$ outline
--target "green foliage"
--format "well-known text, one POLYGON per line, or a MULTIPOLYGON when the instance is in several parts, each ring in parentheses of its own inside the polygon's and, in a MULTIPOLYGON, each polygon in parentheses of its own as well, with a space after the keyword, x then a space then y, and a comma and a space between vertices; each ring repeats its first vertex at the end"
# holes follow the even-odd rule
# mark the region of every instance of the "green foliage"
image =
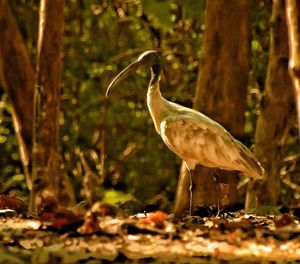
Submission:
POLYGON ((169 1, 153 0, 141 0, 143 11, 152 21, 154 26, 166 30, 172 30, 173 26, 174 26, 171 20, 171 15, 170 10, 169 1))
POLYGON ((259 104, 262 94, 264 88, 267 68, 268 63, 269 47, 269 31, 270 29, 269 20, 271 16, 271 10, 272 6, 269 1, 259 1, 257 5, 254 5, 251 11, 251 53, 251 70, 249 74, 249 83, 248 106, 248 110, 245 114, 246 119, 245 128, 245 132, 248 134, 253 134, 255 130, 255 126, 257 118, 259 111, 259 104))
MULTIPOLYGON (((61 128, 61 145, 65 167, 76 188, 80 188, 84 173, 78 154, 79 150, 87 154, 93 165, 92 169, 100 175, 104 169, 105 177, 104 187, 108 190, 105 197, 109 200, 127 201, 134 197, 138 200, 149 201, 157 194, 164 196, 164 201, 173 200, 179 170, 180 160, 168 150, 155 131, 146 106, 146 89, 149 76, 148 70, 140 71, 119 86, 112 94, 112 99, 106 102, 105 91, 110 81, 119 71, 130 63, 142 52, 149 49, 157 49, 162 53, 163 69, 161 86, 163 94, 169 99, 190 107, 194 96, 199 63, 205 5, 205 0, 128 0, 124 1, 112 0, 65 0, 65 22, 63 44, 63 61, 60 122, 61 128)), ((258 101, 264 86, 268 58, 269 38, 269 20, 271 12, 271 3, 267 1, 258 1, 253 6, 251 27, 252 31, 251 50, 252 70, 251 68, 248 102, 249 108, 246 114, 246 132, 253 136, 258 109, 258 101)), ((25 183, 20 164, 16 139, 14 133, 6 96, 2 92, 0 104, 0 169, 2 192, 19 191, 24 193, 25 183)), ((38 1, 17 0, 11 3, 34 64, 36 51, 38 1)), ((79 200, 81 200, 80 191, 76 191, 79 200)))
POLYGON ((265 206, 260 206, 257 208, 249 209, 244 211, 251 213, 254 213, 261 216, 272 215, 279 215, 280 211, 279 210, 280 208, 276 206, 272 206, 264 205, 265 206))
POLYGON ((26 192, 26 185, 24 176, 21 172, 21 166, 17 142, 12 124, 11 115, 11 107, 7 99, 7 95, 2 93, 0 100, 0 151, 1 155, 0 164, 0 193, 11 194, 17 195, 21 197, 25 196, 26 192))
POLYGON ((117 190, 129 192, 138 199, 145 200, 165 190, 170 196, 174 195, 180 161, 166 148, 155 131, 145 103, 145 98, 148 75, 148 71, 141 71, 120 86, 118 90, 113 91, 111 99, 107 105, 104 95, 108 84, 120 69, 132 62, 142 51, 157 48, 159 44, 163 54, 166 59, 162 87, 169 86, 167 97, 171 96, 173 100, 179 99, 184 103, 190 105, 193 97, 194 84, 197 74, 197 68, 195 64, 198 60, 197 53, 193 54, 191 50, 197 50, 199 46, 199 35, 194 31, 201 26, 201 21, 192 18, 195 24, 195 29, 185 27, 181 18, 182 14, 178 13, 179 3, 166 1, 129 1, 122 3, 118 1, 104 1, 100 4, 96 1, 67 1, 66 6, 64 50, 63 93, 61 120, 64 155, 66 160, 66 167, 79 182, 82 174, 80 164, 74 167, 74 163, 79 163, 74 146, 88 152, 92 150, 97 156, 98 164, 101 157, 101 145, 105 142, 105 158, 106 176, 105 184, 108 188, 113 187, 117 190), (170 33, 174 27, 183 31, 170 33), (189 34, 196 34, 197 37, 189 38, 189 34), (184 72, 189 72, 189 78, 185 77, 184 72))
POLYGON ((103 201, 108 203, 111 204, 116 205, 120 205, 120 203, 124 203, 129 201, 133 201, 136 199, 129 193, 125 193, 121 191, 113 190, 115 189, 110 189, 105 192, 105 195, 103 201))
POLYGON ((184 19, 193 19, 197 20, 200 18, 204 18, 201 16, 203 16, 205 8, 205 0, 181 0, 179 2, 182 8, 182 15, 184 19))

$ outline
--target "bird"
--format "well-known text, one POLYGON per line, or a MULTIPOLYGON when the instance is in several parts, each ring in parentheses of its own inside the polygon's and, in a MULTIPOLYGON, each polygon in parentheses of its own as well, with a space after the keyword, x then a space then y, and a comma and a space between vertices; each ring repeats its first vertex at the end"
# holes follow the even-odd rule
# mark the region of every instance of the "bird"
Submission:
POLYGON ((181 159, 183 160, 189 172, 190 178, 190 209, 190 215, 192 215, 192 202, 193 196, 192 191, 195 169, 197 165, 225 170, 238 171, 257 180, 263 179, 264 175, 264 169, 251 151, 246 146, 236 139, 221 125, 209 117, 198 111, 167 100, 162 95, 160 89, 160 81, 162 66, 159 54, 156 50, 150 50, 143 53, 133 62, 124 69, 112 80, 107 89, 106 94, 107 98, 110 93, 121 81, 141 67, 149 67, 151 72, 151 78, 148 86, 147 95, 147 105, 156 130, 161 137, 166 146, 181 159))

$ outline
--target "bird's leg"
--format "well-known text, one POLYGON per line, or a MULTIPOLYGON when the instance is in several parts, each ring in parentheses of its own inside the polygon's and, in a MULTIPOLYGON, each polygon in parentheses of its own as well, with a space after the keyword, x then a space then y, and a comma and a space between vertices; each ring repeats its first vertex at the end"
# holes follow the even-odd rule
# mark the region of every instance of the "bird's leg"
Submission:
POLYGON ((216 173, 214 175, 214 181, 216 185, 217 202, 217 216, 219 215, 220 211, 220 198, 221 194, 220 181, 220 176, 218 171, 216 171, 216 173))
POLYGON ((193 198, 193 182, 194 170, 189 170, 188 168, 190 179, 190 184, 189 188, 190 194, 190 199, 189 204, 190 202, 189 206, 190 216, 192 216, 192 212, 193 198))

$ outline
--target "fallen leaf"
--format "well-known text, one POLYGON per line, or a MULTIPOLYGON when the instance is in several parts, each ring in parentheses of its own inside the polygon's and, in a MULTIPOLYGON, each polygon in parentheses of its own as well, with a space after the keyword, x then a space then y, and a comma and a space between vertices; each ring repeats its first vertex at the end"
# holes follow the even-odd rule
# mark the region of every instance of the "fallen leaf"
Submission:
POLYGON ((11 209, 16 211, 19 213, 24 213, 27 211, 27 207, 26 203, 22 200, 18 198, 12 196, 4 195, 0 195, 0 209, 11 209))

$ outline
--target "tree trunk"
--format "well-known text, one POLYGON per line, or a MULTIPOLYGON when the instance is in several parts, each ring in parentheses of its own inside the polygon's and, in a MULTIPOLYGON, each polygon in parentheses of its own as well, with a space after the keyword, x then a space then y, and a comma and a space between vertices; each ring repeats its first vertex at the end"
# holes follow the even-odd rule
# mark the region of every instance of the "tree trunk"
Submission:
POLYGON ((280 191, 280 166, 283 156, 284 146, 289 129, 291 124, 291 120, 290 116, 294 109, 293 98, 293 92, 292 83, 288 71, 288 41, 285 14, 285 0, 274 0, 273 3, 271 22, 270 47, 269 60, 265 90, 262 100, 260 114, 258 118, 255 137, 255 155, 262 164, 265 169, 265 177, 264 181, 252 181, 249 183, 246 198, 245 208, 254 208, 263 204, 272 205, 276 205, 280 191))
POLYGON ((33 164, 32 170, 33 184, 33 190, 31 200, 32 209, 40 209, 52 201, 58 201, 59 179, 61 173, 59 149, 59 123, 58 123, 60 103, 60 87, 61 55, 60 50, 63 31, 64 12, 64 0, 42 0, 40 5, 39 16, 39 30, 37 56, 37 82, 35 91, 34 116, 33 164))
MULTIPOLYGON (((244 132, 244 115, 246 108, 247 85, 248 81, 249 63, 249 40, 250 36, 249 25, 249 21, 250 1, 245 0, 237 1, 232 0, 228 1, 218 0, 207 1, 206 18, 206 24, 203 39, 202 54, 197 84, 194 108, 201 111, 221 124, 235 136, 242 136, 244 132)), ((193 205, 207 205, 216 204, 217 200, 216 194, 216 187, 213 177, 216 172, 215 170, 198 166, 197 170, 193 195, 193 205)), ((174 212, 176 216, 180 216, 188 207, 189 201, 188 190, 189 180, 186 178, 188 175, 186 168, 182 167, 177 191, 174 212)), ((221 178, 225 179, 230 185, 229 192, 230 204, 235 204, 237 200, 236 186, 238 181, 238 174, 235 172, 221 172, 221 178)))
POLYGON ((35 80, 34 71, 29 58, 24 40, 19 30, 7 0, 0 0, 0 34, 2 40, 0 46, 0 59, 2 66, 3 73, 1 74, 3 83, 4 81, 4 86, 14 107, 15 112, 19 119, 22 125, 23 134, 28 149, 31 149, 33 116, 33 107, 32 109, 33 102, 34 86, 35 80))
POLYGON ((31 181, 29 175, 29 160, 31 156, 32 145, 33 105, 33 100, 35 77, 34 72, 26 47, 24 40, 20 32, 7 0, 0 0, 0 33, 2 41, 0 43, 0 78, 12 104, 13 108, 13 119, 19 145, 20 154, 23 165, 28 187, 31 188, 31 181))
POLYGON ((296 0, 286 0, 286 11, 288 31, 289 45, 290 54, 289 55, 289 69, 292 79, 295 91, 296 99, 296 105, 298 117, 299 137, 300 139, 300 2, 296 0))

